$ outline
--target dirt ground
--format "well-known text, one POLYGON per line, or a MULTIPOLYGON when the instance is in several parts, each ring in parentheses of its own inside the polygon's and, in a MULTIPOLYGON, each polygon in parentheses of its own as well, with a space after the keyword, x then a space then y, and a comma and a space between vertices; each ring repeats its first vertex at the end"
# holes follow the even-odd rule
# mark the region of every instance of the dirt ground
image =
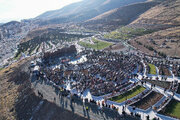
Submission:
POLYGON ((40 120, 66 120, 72 120, 72 118, 75 120, 84 120, 87 118, 85 118, 59 107, 55 104, 47 101, 48 100, 43 100, 39 97, 35 95, 34 91, 31 87, 31 84, 29 79, 30 75, 29 70, 30 61, 31 60, 27 59, 13 64, 7 68, 4 69, 0 71, 0 120, 26 120, 30 119, 35 120, 39 119, 40 120))
POLYGON ((113 51, 120 50, 126 47, 123 45, 121 44, 123 43, 117 43, 119 44, 116 44, 104 49, 104 50, 113 51))
POLYGON ((150 46, 158 52, 164 53, 169 56, 176 57, 180 57, 180 35, 180 27, 173 27, 175 28, 170 28, 165 30, 161 30, 157 32, 150 34, 138 37, 131 40, 130 43, 131 45, 140 50, 151 55, 155 52, 151 51, 144 46, 150 46), (139 42, 140 44, 137 43, 139 42))
MULTIPOLYGON (((19 96, 22 95, 22 91, 20 91, 20 89, 25 81, 22 81, 23 79, 28 77, 27 74, 23 74, 23 76, 20 72, 21 68, 23 71, 22 67, 24 63, 25 65, 26 60, 24 60, 17 63, 15 63, 9 67, 4 69, 0 71, 0 119, 4 119, 15 120, 16 118, 16 113, 14 109, 15 107, 16 102, 19 96)), ((28 83, 28 81, 26 85, 25 83, 24 85, 24 88, 28 83)))
POLYGON ((151 93, 146 97, 134 104, 131 106, 135 106, 141 109, 147 110, 145 109, 147 109, 153 105, 163 97, 163 95, 155 92, 154 91, 151 93))

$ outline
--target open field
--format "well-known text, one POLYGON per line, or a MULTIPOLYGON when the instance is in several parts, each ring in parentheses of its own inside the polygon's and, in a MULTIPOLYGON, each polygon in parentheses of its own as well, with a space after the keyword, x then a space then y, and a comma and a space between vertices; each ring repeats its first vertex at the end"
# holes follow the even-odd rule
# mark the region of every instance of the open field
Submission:
POLYGON ((160 31, 149 34, 146 35, 133 38, 130 42, 131 45, 144 52, 148 54, 153 55, 155 51, 155 54, 156 52, 158 56, 166 57, 167 55, 176 57, 180 56, 180 49, 178 49, 180 46, 179 41, 180 43, 179 36, 180 30, 179 32, 180 27, 173 27, 175 28, 171 28, 164 30, 160 30, 160 31))
POLYGON ((148 64, 149 68, 149 74, 157 75, 156 74, 156 70, 155 65, 151 64, 148 64))
POLYGON ((141 36, 145 34, 148 34, 154 32, 153 30, 148 30, 141 28, 133 28, 127 27, 123 27, 115 31, 113 31, 108 34, 107 34, 103 36, 107 39, 115 39, 126 40, 136 36, 141 36))
POLYGON ((154 92, 152 92, 144 98, 132 105, 133 106, 137 107, 138 108, 146 110, 147 109, 158 102, 163 96, 163 95, 159 93, 152 91, 154 92))
POLYGON ((121 95, 114 97, 110 98, 111 101, 114 101, 120 103, 124 101, 133 97, 134 97, 139 94, 145 90, 145 88, 140 86, 138 86, 133 89, 129 91, 128 91, 125 93, 121 95))
POLYGON ((159 112, 162 114, 163 114, 173 117, 180 119, 180 102, 176 100, 172 99, 168 105, 161 111, 159 112))
POLYGON ((101 50, 108 47, 112 45, 112 43, 107 42, 98 40, 94 38, 91 40, 95 43, 93 44, 92 44, 80 41, 79 44, 82 46, 89 48, 101 50))
POLYGON ((121 43, 119 43, 114 45, 113 45, 106 48, 103 50, 113 51, 117 51, 122 49, 126 47, 121 43))

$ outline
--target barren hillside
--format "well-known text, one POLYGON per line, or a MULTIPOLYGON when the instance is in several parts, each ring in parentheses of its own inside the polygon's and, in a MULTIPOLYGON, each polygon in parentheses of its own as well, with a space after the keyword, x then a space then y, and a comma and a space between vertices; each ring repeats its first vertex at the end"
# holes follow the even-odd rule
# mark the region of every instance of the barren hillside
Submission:
POLYGON ((71 22, 82 22, 92 18, 103 13, 116 8, 131 4, 141 2, 147 1, 145 0, 82 0, 82 1, 75 3, 73 3, 60 9, 51 11, 48 11, 36 17, 34 20, 42 20, 38 22, 42 25, 49 24, 55 24, 71 22))
POLYGON ((46 100, 44 100, 39 97, 35 95, 34 91, 31 87, 31 84, 29 78, 29 72, 28 68, 30 63, 29 60, 23 60, 16 63, 15 63, 9 67, 2 70, 0 70, 0 120, 31 120, 29 119, 36 120, 44 120, 48 119, 52 120, 63 119, 69 120, 73 118, 75 120, 85 120, 87 119, 80 116, 69 111, 59 107, 53 103, 49 102, 46 100))
POLYGON ((180 1, 178 0, 165 0, 164 2, 152 8, 139 16, 139 18, 133 21, 130 25, 132 25, 138 27, 142 27, 154 29, 164 29, 180 25, 180 1))
POLYGON ((138 37, 134 39, 132 39, 130 43, 135 47, 141 50, 142 51, 146 52, 152 55, 153 55, 154 52, 157 52, 157 54, 162 55, 166 55, 176 57, 180 57, 180 27, 175 27, 164 30, 161 30, 157 32, 150 34, 138 37))
POLYGON ((111 10, 93 18, 83 23, 83 25, 87 27, 87 28, 94 29, 102 30, 104 29, 109 31, 117 29, 120 26, 129 24, 130 22, 134 20, 141 14, 145 12, 159 3, 160 2, 149 1, 151 2, 145 2, 133 4, 118 8, 111 10))
POLYGON ((178 0, 165 0, 164 2, 152 8, 143 14, 139 16, 139 18, 134 21, 129 25, 127 26, 142 28, 151 29, 159 32, 157 32, 147 35, 142 36, 131 40, 131 44, 137 48, 143 51, 145 51, 152 54, 155 52, 159 53, 159 54, 164 56, 165 55, 176 57, 180 57, 180 44, 179 46, 180 38, 180 1, 178 0))

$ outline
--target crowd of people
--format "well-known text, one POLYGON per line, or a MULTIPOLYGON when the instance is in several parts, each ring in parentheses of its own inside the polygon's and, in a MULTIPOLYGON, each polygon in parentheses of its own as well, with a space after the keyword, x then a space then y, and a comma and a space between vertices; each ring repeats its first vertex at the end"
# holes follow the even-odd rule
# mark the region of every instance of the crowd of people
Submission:
POLYGON ((143 59, 145 63, 150 63, 158 67, 159 69, 159 74, 162 75, 170 76, 172 75, 169 70, 170 69, 171 69, 173 73, 176 77, 180 77, 180 62, 175 60, 170 60, 159 58, 152 57, 148 56, 142 56, 143 59))
MULTIPOLYGON (((143 59, 145 64, 149 63, 153 64, 158 67, 162 67, 159 70, 160 74, 166 70, 169 70, 169 66, 165 63, 155 60, 150 61, 150 58, 142 58, 134 54, 113 53, 111 52, 89 50, 87 51, 83 51, 80 53, 76 53, 69 55, 61 57, 51 59, 51 57, 46 57, 46 60, 44 64, 48 63, 48 65, 41 65, 40 70, 46 78, 56 84, 57 87, 61 86, 62 91, 66 91, 65 87, 67 87, 70 83, 70 89, 78 91, 82 95, 85 90, 89 89, 91 94, 95 96, 102 96, 107 99, 117 96, 126 92, 136 86, 141 82, 141 85, 147 84, 146 83, 145 79, 148 79, 148 77, 143 76, 139 82, 136 81, 132 82, 129 79, 138 78, 139 73, 143 73, 145 68, 142 59, 143 59), (82 56, 86 56, 87 60, 76 64, 71 64, 71 60, 75 61, 82 56)), ((153 95, 153 88, 159 85, 151 82, 151 89, 146 89, 141 93, 134 97, 125 101, 125 105, 130 105, 132 106, 137 103, 143 104, 145 108, 150 106, 151 99, 149 103, 147 101, 151 98, 153 101, 155 103, 161 99, 163 95, 156 93, 154 93, 159 95, 153 95), (147 102, 147 105, 143 102, 147 102)), ((178 85, 178 81, 170 83, 170 87, 164 88, 164 93, 167 90, 172 91, 174 96, 175 91, 177 91, 178 85)), ((162 108, 170 99, 169 97, 163 101, 160 105, 153 108, 155 110, 162 108)), ((102 106, 108 107, 114 109, 119 109, 112 104, 106 104, 106 101, 102 101, 102 106)), ((172 70, 179 69, 177 64, 176 66, 172 66, 172 70)), ((90 102, 96 102, 95 99, 91 99, 90 102)), ((166 76, 161 79, 167 79, 166 76)), ((151 81, 153 77, 149 77, 151 81)), ((100 107, 100 102, 97 103, 100 107)), ((38 95, 42 96, 39 92, 38 95)), ((180 70, 176 70, 177 73, 180 70)), ((147 72, 149 70, 146 68, 147 72)), ((157 81, 162 82, 158 80, 158 78, 157 81)), ((69 88, 67 91, 69 92, 69 88)), ((88 108, 85 109, 88 110, 88 108)))
POLYGON ((111 93, 115 93, 118 92, 125 87, 126 87, 131 84, 129 81, 129 79, 134 71, 137 69, 141 59, 137 56, 132 54, 127 54, 129 55, 115 53, 100 51, 88 51, 87 53, 83 52, 78 54, 78 56, 81 55, 85 55, 87 59, 88 60, 77 65, 69 64, 69 62, 61 62, 59 66, 54 68, 53 68, 49 66, 41 69, 46 75, 47 78, 52 81, 58 85, 63 85, 70 81, 71 85, 71 89, 75 89, 79 92, 82 92, 87 89, 90 89, 91 93, 96 96, 99 96, 111 93))

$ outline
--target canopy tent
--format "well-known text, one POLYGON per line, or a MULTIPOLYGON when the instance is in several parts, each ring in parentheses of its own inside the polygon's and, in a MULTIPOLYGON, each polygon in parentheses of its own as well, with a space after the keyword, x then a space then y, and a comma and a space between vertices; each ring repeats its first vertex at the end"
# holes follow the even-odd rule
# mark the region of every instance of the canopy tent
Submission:
POLYGON ((92 96, 89 89, 88 89, 84 91, 82 96, 84 100, 85 99, 88 99, 88 101, 93 100, 92 96))
POLYGON ((71 86, 69 82, 66 87, 66 91, 67 90, 71 91, 71 86))

